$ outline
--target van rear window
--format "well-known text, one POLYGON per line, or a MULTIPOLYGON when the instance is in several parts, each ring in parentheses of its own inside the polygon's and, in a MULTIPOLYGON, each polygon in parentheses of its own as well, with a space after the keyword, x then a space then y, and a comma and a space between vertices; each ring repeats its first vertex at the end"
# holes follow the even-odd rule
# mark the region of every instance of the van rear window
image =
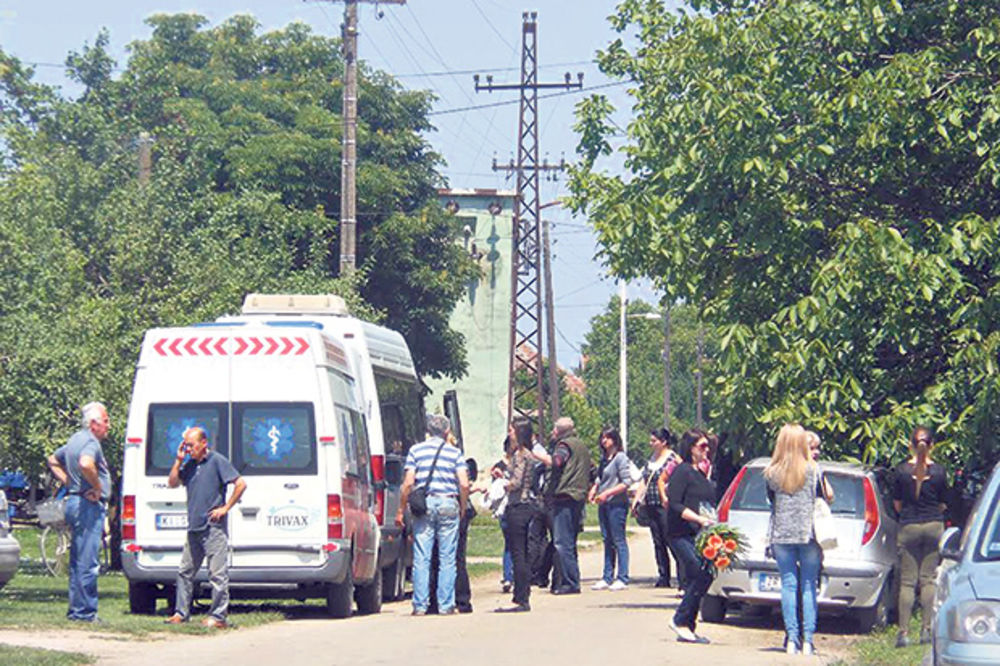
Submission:
MULTIPOLYGON (((861 477, 826 471, 825 475, 834 495, 834 500, 831 505, 831 512, 836 515, 858 517, 864 517, 864 491, 861 477)), ((745 511, 770 511, 770 503, 767 497, 765 478, 761 467, 752 467, 747 469, 741 482, 734 495, 731 509, 745 511)))
POLYGON ((165 475, 169 474, 185 431, 191 427, 200 427, 205 430, 211 448, 229 457, 228 426, 228 406, 223 403, 162 403, 149 405, 146 456, 146 474, 150 476, 165 475))
POLYGON ((315 474, 317 470, 314 411, 311 403, 233 403, 234 456, 232 461, 239 472, 248 475, 266 475, 315 474))

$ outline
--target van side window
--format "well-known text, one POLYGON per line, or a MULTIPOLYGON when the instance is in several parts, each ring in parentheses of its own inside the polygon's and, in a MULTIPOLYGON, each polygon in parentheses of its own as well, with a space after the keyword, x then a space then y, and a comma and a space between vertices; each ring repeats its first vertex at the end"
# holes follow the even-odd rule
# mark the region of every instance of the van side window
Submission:
POLYGON ((381 405, 381 417, 383 432, 383 437, 385 444, 385 452, 388 454, 403 455, 406 448, 404 444, 404 427, 402 414, 398 405, 392 404, 387 405, 381 405))
POLYGON ((363 478, 368 473, 367 454, 367 439, 364 435, 363 423, 361 423, 359 414, 340 405, 336 406, 336 415, 344 459, 344 472, 363 478))
MULTIPOLYGON (((424 439, 425 431, 423 401, 415 377, 403 377, 389 373, 379 368, 373 368, 375 381, 380 407, 383 411, 388 406, 395 407, 401 428, 402 454, 406 453, 413 444, 424 439)), ((389 446, 392 442, 386 434, 387 452, 393 452, 389 446)), ((383 429, 387 426, 383 415, 383 429)))
POLYGON ((353 411, 351 412, 356 440, 356 448, 358 468, 358 474, 364 478, 371 479, 370 472, 370 447, 368 441, 367 428, 364 417, 358 412, 353 411))
POLYGON ((233 408, 234 453, 233 462, 237 470, 246 475, 260 475, 315 474, 317 470, 315 426, 313 407, 312 403, 234 403, 233 408))
POLYGON ((229 458, 229 428, 228 405, 224 403, 155 403, 149 405, 146 445, 146 472, 147 476, 168 475, 174 461, 185 431, 191 427, 199 427, 204 429, 211 447, 229 458))

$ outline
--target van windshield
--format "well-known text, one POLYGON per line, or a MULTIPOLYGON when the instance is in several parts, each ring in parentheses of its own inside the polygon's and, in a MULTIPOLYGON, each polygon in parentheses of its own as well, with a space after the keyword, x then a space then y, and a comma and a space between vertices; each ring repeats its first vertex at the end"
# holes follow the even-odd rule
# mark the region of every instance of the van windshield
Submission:
MULTIPOLYGON (((834 500, 831 506, 831 512, 836 515, 861 518, 864 516, 864 493, 861 477, 836 473, 831 471, 825 471, 825 476, 834 494, 834 500)), ((770 511, 770 502, 767 497, 766 484, 762 467, 748 467, 739 486, 735 492, 731 508, 735 510, 748 511, 770 511)))
POLYGON ((147 476, 168 475, 172 466, 185 431, 191 427, 201 427, 206 433, 210 447, 227 457, 229 456, 228 426, 228 406, 222 403, 172 403, 168 404, 150 404, 149 409, 146 454, 146 472, 147 476))
POLYGON ((234 465, 242 474, 257 475, 315 474, 317 470, 315 426, 312 403, 233 403, 234 465))

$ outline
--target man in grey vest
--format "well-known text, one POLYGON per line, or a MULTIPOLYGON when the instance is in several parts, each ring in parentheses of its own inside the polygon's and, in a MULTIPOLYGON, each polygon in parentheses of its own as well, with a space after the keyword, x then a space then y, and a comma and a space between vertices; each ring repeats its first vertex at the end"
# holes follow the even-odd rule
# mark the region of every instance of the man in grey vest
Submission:
POLYGON ((577 539, 590 481, 593 464, 587 446, 577 437, 572 419, 564 416, 555 422, 552 433, 552 440, 556 442, 551 458, 551 476, 549 484, 552 499, 553 521, 553 539, 562 577, 560 586, 553 590, 553 594, 580 594, 580 575, 577 552, 577 539))

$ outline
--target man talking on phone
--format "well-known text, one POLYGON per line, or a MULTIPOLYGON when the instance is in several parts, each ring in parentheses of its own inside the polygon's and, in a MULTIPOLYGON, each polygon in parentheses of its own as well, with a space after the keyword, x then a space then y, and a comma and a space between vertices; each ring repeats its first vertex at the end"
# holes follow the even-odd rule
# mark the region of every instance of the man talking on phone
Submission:
POLYGON ((168 485, 174 489, 183 483, 186 489, 188 520, 187 536, 177 577, 175 613, 165 621, 169 624, 180 624, 188 621, 191 607, 194 577, 206 557, 212 592, 210 613, 202 623, 205 627, 226 628, 229 599, 228 544, 226 516, 245 491, 247 485, 226 457, 210 449, 206 432, 200 426, 186 429, 168 478, 168 485), (226 487, 230 484, 235 485, 232 493, 226 501, 226 487))

